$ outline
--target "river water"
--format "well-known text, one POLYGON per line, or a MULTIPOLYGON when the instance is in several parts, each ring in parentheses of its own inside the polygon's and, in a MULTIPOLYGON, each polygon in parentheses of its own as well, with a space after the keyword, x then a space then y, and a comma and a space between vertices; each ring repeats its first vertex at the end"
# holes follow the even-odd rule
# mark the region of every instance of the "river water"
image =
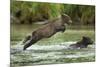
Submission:
POLYGON ((21 45, 22 39, 23 39, 35 29, 42 26, 36 25, 26 25, 28 24, 24 25, 19 25, 13 24, 15 25, 11 25, 11 39, 10 56, 10 63, 12 67, 18 66, 16 67, 23 66, 39 65, 46 64, 55 64, 68 63, 72 63, 89 62, 94 62, 95 60, 95 44, 89 45, 88 48, 80 49, 69 49, 69 45, 75 43, 76 41, 80 41, 82 38, 82 36, 89 36, 95 43, 95 32, 94 27, 90 26, 75 26, 67 27, 66 31, 63 33, 60 32, 49 38, 43 39, 39 41, 27 49, 28 50, 23 51, 23 46, 25 45, 21 45))
POLYGON ((88 48, 78 49, 69 49, 69 45, 73 43, 76 43, 74 42, 64 42, 59 44, 55 43, 57 44, 47 45, 41 45, 35 44, 28 48, 27 50, 23 51, 23 46, 25 45, 20 45, 20 41, 19 43, 16 44, 18 45, 15 45, 11 46, 11 65, 14 66, 18 66, 33 65, 48 64, 52 64, 65 63, 69 63, 74 62, 72 63, 79 62, 90 62, 88 61, 92 62, 95 61, 95 47, 93 43, 93 45, 89 45, 88 48))

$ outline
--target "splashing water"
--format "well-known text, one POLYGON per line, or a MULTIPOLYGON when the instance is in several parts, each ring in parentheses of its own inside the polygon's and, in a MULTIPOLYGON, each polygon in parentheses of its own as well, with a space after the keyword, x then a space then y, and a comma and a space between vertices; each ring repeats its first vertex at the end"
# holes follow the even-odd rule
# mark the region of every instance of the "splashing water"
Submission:
POLYGON ((23 46, 25 45, 21 45, 22 43, 22 41, 17 44, 18 45, 11 46, 11 65, 29 65, 44 64, 59 63, 65 63, 76 62, 80 62, 84 61, 83 62, 87 60, 89 61, 93 61, 95 60, 94 55, 95 57, 95 46, 93 45, 89 45, 89 47, 87 48, 79 49, 75 49, 71 50, 73 49, 68 49, 70 44, 77 43, 75 42, 66 42, 58 44, 57 43, 49 45, 41 45, 35 44, 30 47, 25 51, 23 51, 23 46))

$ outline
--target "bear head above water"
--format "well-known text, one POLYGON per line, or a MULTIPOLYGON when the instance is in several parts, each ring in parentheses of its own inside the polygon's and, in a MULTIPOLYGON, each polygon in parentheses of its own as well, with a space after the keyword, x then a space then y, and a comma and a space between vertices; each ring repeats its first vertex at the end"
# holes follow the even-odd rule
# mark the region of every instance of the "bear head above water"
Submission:
POLYGON ((93 44, 93 42, 91 38, 89 37, 83 36, 81 41, 76 42, 75 44, 71 44, 70 47, 70 48, 74 49, 75 48, 87 48, 89 44, 93 44))

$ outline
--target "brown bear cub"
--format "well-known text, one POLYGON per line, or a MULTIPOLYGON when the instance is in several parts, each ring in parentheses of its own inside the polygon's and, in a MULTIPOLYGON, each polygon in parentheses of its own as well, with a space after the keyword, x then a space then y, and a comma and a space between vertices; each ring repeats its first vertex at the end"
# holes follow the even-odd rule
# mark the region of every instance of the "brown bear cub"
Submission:
POLYGON ((70 46, 72 49, 77 48, 81 48, 79 49, 83 48, 87 48, 89 44, 93 44, 93 40, 92 42, 91 38, 83 36, 82 40, 77 42, 76 44, 71 44, 70 46))
POLYGON ((42 27, 34 31, 33 31, 31 35, 27 36, 23 42, 24 45, 25 43, 23 50, 27 50, 25 49, 31 46, 31 45, 44 38, 48 38, 55 34, 57 34, 55 33, 62 31, 60 32, 64 32, 66 28, 64 27, 66 27, 65 24, 68 24, 72 23, 72 22, 71 18, 67 15, 66 14, 62 14, 61 17, 56 18, 52 20, 48 21, 49 22, 42 27))

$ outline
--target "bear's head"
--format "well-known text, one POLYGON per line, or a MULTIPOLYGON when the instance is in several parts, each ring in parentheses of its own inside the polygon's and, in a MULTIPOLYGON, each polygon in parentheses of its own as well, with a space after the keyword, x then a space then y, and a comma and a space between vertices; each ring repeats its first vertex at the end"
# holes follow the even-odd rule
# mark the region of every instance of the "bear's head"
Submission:
POLYGON ((61 17, 63 22, 67 24, 71 24, 72 22, 71 18, 69 18, 71 17, 66 14, 62 14, 61 17))
POLYGON ((89 44, 93 44, 93 42, 91 38, 89 37, 83 36, 83 37, 82 41, 86 44, 88 45, 89 44))

